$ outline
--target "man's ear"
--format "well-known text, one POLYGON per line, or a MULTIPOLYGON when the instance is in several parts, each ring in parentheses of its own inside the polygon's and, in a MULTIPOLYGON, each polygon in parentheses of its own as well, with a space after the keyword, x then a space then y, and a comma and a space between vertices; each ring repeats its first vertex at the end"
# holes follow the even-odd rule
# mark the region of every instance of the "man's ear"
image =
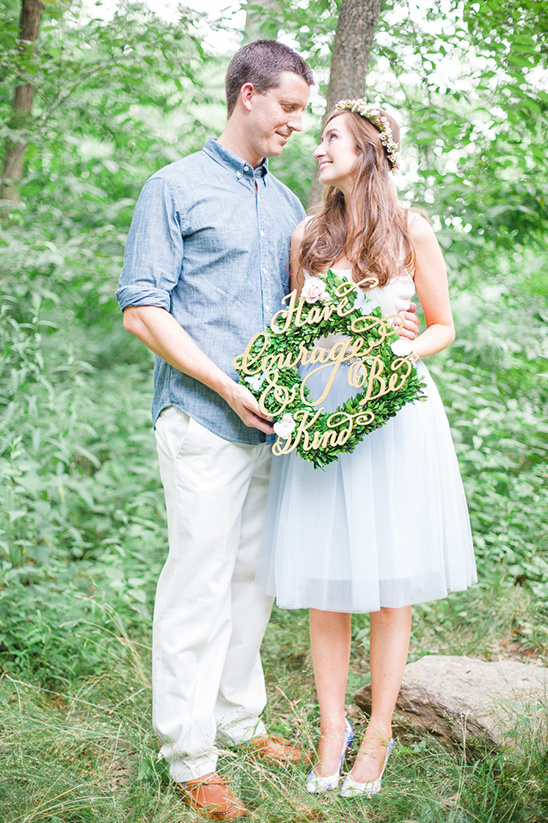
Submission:
POLYGON ((240 89, 239 96, 243 106, 248 111, 250 111, 252 107, 252 101, 256 91, 254 85, 250 82, 246 82, 240 89))

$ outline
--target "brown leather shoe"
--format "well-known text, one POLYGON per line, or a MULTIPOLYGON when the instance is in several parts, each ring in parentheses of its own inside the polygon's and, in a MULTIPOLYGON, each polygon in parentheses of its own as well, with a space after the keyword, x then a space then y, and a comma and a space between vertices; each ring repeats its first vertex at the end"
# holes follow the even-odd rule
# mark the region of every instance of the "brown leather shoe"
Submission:
POLYGON ((234 796, 230 788, 223 778, 216 773, 212 772, 194 780, 188 781, 184 784, 180 783, 176 784, 178 789, 181 793, 184 801, 189 807, 205 818, 213 820, 222 820, 231 821, 245 816, 248 812, 242 802, 234 796))
POLYGON ((247 744, 258 756, 278 765, 284 765, 288 763, 299 763, 302 761, 308 762, 310 759, 303 755, 302 749, 298 746, 280 737, 268 735, 255 737, 247 744))

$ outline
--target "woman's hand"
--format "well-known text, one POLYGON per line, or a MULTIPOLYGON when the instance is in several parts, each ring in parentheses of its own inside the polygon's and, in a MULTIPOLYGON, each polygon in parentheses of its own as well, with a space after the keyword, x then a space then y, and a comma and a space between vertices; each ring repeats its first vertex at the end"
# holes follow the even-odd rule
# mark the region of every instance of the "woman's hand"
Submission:
POLYGON ((407 311, 402 311, 398 313, 404 322, 400 322, 396 317, 394 320, 395 331, 403 338, 413 341, 418 337, 419 331, 419 319, 416 314, 417 309, 416 304, 411 303, 407 311))

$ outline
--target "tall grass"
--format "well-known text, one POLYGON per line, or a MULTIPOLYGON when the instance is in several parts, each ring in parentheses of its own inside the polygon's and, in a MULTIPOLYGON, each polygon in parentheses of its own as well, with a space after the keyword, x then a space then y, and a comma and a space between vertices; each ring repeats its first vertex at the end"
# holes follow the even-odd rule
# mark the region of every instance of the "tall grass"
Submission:
MULTIPOLYGON (((109 823, 136 822, 170 823, 198 818, 184 806, 170 783, 165 765, 157 759, 157 746, 150 728, 150 684, 147 676, 149 649, 122 634, 115 614, 105 615, 108 626, 98 640, 113 651, 109 666, 101 665, 95 673, 73 681, 70 688, 57 691, 5 673, 0 683, 0 806, 2 823, 109 823)), ((519 730, 520 743, 516 749, 497 753, 481 748, 454 747, 428 734, 418 734, 410 727, 398 730, 394 755, 389 762, 381 793, 373 799, 345 800, 335 791, 326 796, 309 796, 303 787, 307 766, 270 767, 241 749, 222 752, 220 767, 250 809, 253 819, 264 823, 318 821, 342 823, 368 820, 383 823, 464 823, 540 823, 548 817, 548 766, 545 743, 534 734, 530 721, 524 720, 519 730)), ((317 717, 306 641, 302 634, 302 615, 275 614, 264 648, 270 695, 270 727, 312 750, 317 738, 317 717), (278 643, 293 623, 296 633, 295 644, 302 656, 297 677, 295 669, 295 649, 278 643)), ((359 735, 365 719, 349 702, 348 711, 359 735)), ((362 640, 354 640, 355 655, 362 640)), ((457 651, 448 643, 442 651, 457 651)))

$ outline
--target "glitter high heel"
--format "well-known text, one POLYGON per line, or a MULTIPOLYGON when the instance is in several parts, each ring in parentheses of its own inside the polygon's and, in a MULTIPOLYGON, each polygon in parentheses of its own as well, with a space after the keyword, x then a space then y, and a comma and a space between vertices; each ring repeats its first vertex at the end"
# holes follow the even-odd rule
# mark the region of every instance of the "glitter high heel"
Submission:
POLYGON ((341 788, 341 796, 348 798, 355 797, 364 794, 368 796, 378 793, 381 789, 382 779, 386 766, 389 757, 393 747, 393 739, 390 739, 387 749, 381 773, 379 777, 375 780, 363 783, 355 781, 349 774, 345 779, 341 788))
POLYGON ((345 727, 343 745, 340 761, 339 769, 335 774, 328 776, 320 776, 315 773, 314 769, 311 770, 306 779, 306 790, 310 793, 322 793, 333 789, 337 787, 340 779, 342 767, 347 750, 354 738, 354 733, 349 721, 345 717, 345 727))

